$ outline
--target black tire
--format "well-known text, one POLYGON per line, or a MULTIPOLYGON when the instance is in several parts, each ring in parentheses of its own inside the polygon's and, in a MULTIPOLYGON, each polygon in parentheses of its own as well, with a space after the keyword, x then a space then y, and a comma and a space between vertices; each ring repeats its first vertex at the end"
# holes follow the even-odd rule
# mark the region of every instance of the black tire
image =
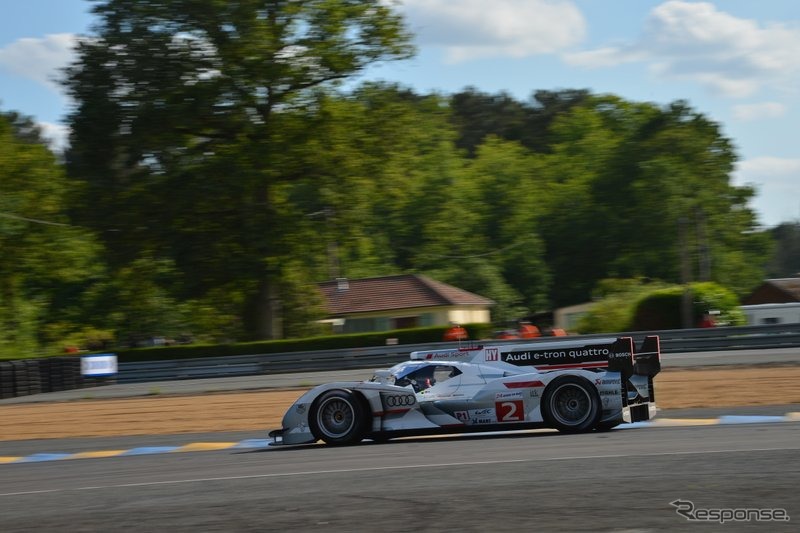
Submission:
POLYGON ((586 379, 575 376, 564 376, 556 379, 548 385, 543 396, 541 406, 543 418, 550 426, 562 432, 573 433, 590 431, 597 426, 602 413, 600 398, 594 386, 586 379))
POLYGON ((326 444, 339 445, 354 444, 360 442, 366 433, 369 418, 362 402, 356 394, 346 390, 331 390, 320 395, 314 402, 309 414, 309 423, 312 434, 318 440, 323 440, 326 444))

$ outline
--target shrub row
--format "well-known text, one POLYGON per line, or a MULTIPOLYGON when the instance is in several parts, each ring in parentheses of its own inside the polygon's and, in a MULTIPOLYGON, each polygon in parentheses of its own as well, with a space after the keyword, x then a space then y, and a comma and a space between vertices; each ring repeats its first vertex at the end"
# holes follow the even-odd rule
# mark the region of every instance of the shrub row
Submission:
MULTIPOLYGON (((387 339, 396 339, 398 344, 422 344, 442 341, 443 335, 448 328, 440 326, 353 334, 342 334, 301 339, 290 339, 231 344, 201 345, 188 345, 116 350, 119 362, 134 362, 228 356, 342 349, 381 346, 387 345, 387 339)), ((470 339, 483 339, 491 336, 492 328, 491 324, 468 324, 463 326, 467 330, 470 339)))

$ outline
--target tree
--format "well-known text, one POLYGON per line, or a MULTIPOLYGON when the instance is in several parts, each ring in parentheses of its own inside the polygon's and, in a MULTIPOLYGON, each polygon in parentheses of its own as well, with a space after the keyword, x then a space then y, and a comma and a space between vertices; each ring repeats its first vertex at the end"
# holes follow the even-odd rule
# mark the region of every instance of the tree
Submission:
POLYGON ((459 132, 457 146, 466 150, 470 157, 475 156, 477 147, 489 136, 494 136, 510 141, 517 141, 530 150, 536 152, 548 152, 550 143, 550 127, 557 117, 583 102, 590 95, 588 90, 565 90, 555 91, 539 90, 534 92, 530 102, 519 102, 506 93, 490 94, 480 92, 471 86, 451 96, 452 119, 459 132))
POLYGON ((47 147, 38 129, 29 118, 14 113, 0 114, 0 356, 40 353, 47 342, 59 340, 47 336, 48 324, 63 319, 62 312, 67 305, 59 296, 72 293, 100 271, 97 263, 98 247, 88 232, 69 224, 65 205, 70 185, 64 177, 63 170, 47 147))
POLYGON ((776 243, 774 256, 769 263, 767 269, 769 278, 800 277, 800 221, 782 223, 769 231, 776 243))
POLYGON ((279 306, 282 258, 290 255, 284 217, 290 210, 280 211, 282 184, 304 178, 307 169, 294 156, 309 134, 301 112, 314 102, 314 91, 346 79, 378 61, 407 58, 411 53, 410 39, 399 16, 381 0, 340 0, 211 2, 207 0, 102 0, 92 10, 99 19, 93 35, 79 42, 76 62, 68 69, 65 85, 76 106, 69 119, 72 132, 67 160, 70 177, 83 183, 79 205, 97 205, 96 209, 72 213, 76 220, 102 231, 112 266, 118 270, 146 253, 158 258, 171 258, 185 277, 185 297, 196 297, 237 280, 249 288, 245 326, 253 339, 279 336, 276 312, 279 306))
POLYGON ((718 125, 680 101, 660 108, 652 104, 630 103, 614 96, 595 96, 556 120, 553 127, 557 141, 547 158, 554 193, 547 234, 548 257, 556 277, 554 297, 558 305, 584 302, 592 285, 601 278, 645 276, 670 282, 681 282, 679 223, 688 225, 686 248, 689 252, 694 279, 717 281, 742 295, 760 278, 770 245, 763 235, 753 233, 756 223, 754 212, 746 206, 753 193, 752 188, 732 186, 730 177, 736 157, 731 141, 723 136, 718 125))

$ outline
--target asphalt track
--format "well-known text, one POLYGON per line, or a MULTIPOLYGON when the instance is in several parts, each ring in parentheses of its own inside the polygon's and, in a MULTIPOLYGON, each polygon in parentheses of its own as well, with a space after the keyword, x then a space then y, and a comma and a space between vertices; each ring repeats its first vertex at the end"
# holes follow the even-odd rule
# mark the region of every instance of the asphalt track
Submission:
POLYGON ((199 453, 175 453, 0 465, 0 531, 377 531, 682 531, 692 526, 708 531, 796 531, 800 513, 800 422, 645 427, 581 435, 562 435, 546 430, 499 436, 400 439, 386 444, 367 443, 350 447, 303 446, 282 448, 230 449, 199 453), (677 500, 690 501, 699 509, 784 509, 790 522, 689 523, 670 503, 677 500))

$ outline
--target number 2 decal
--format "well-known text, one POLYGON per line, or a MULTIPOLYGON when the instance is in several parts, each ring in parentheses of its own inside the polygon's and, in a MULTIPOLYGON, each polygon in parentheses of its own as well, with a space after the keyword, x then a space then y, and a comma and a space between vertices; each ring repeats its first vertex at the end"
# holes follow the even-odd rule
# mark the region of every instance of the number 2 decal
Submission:
POLYGON ((516 400, 512 401, 503 401, 495 403, 495 406, 498 422, 519 422, 524 421, 524 407, 523 400, 516 400))

